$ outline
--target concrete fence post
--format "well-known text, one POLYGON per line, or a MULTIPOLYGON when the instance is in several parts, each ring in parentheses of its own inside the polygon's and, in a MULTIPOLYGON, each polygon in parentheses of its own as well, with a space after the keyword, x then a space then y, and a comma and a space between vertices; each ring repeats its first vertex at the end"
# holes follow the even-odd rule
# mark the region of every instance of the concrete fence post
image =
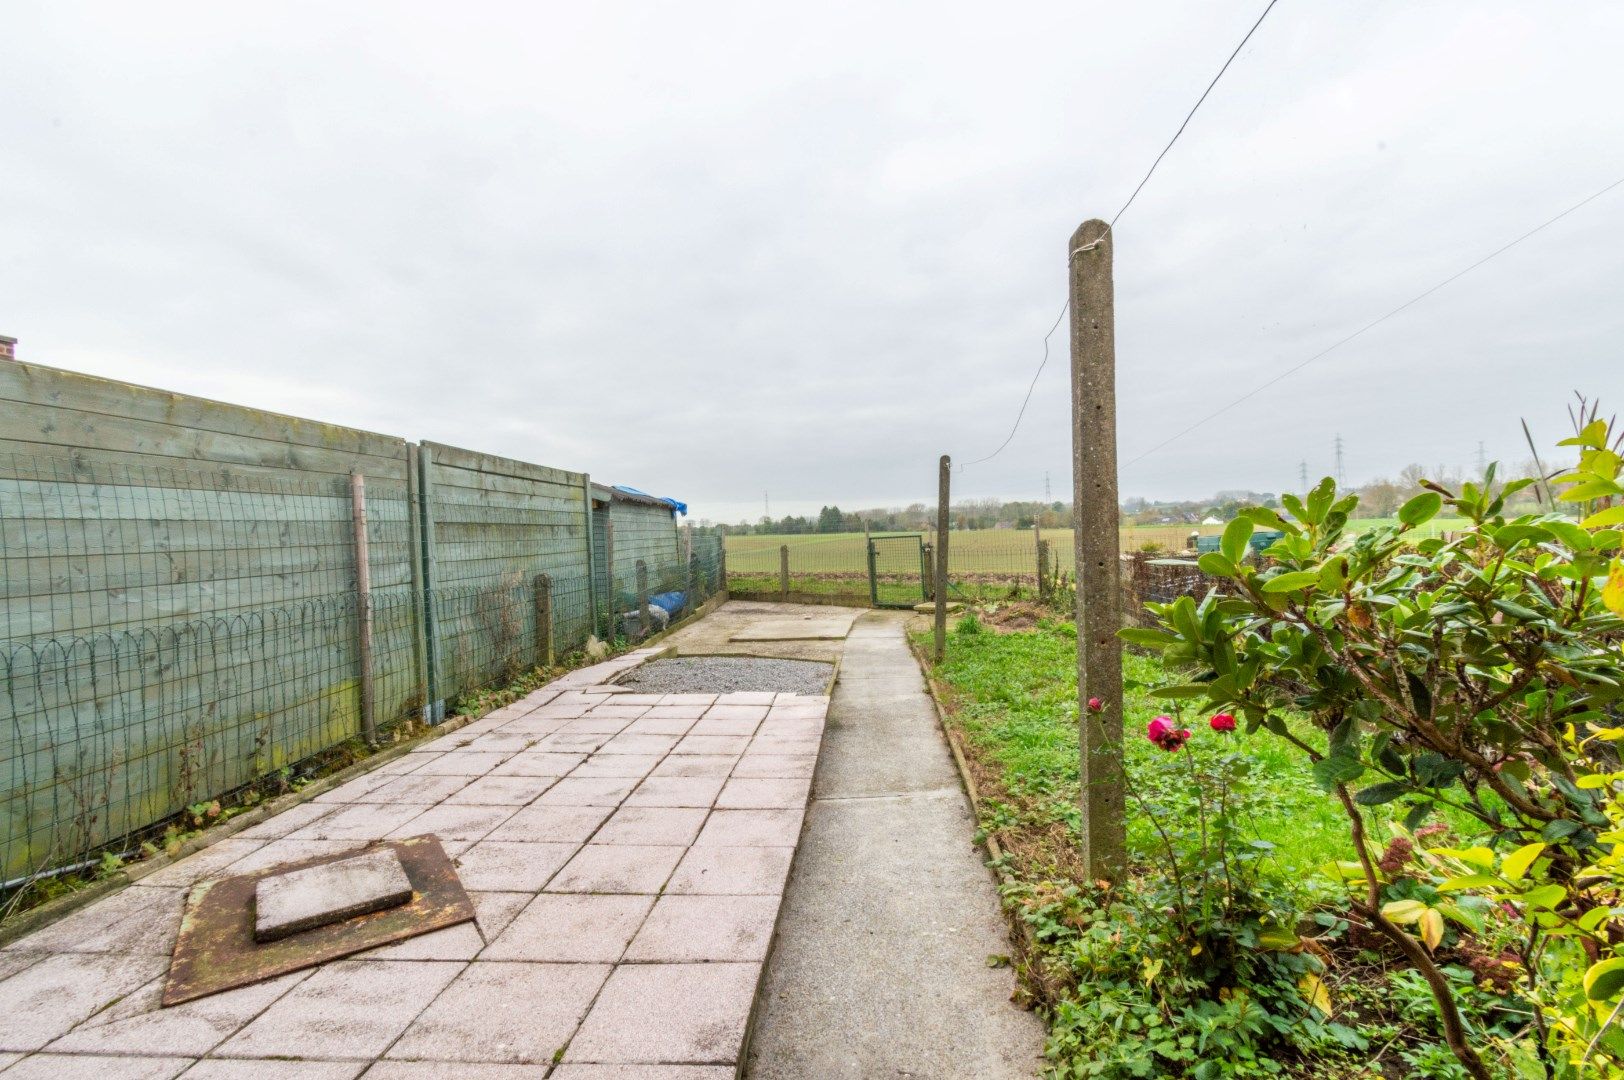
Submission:
POLYGON ((355 558, 356 562, 356 591, 358 634, 358 657, 360 700, 360 724, 362 737, 369 746, 376 746, 375 691, 372 657, 373 649, 373 615, 371 598, 370 565, 364 475, 353 471, 350 475, 355 558))
POLYGON ((539 665, 550 668, 555 662, 554 649, 552 598, 552 581, 549 574, 541 573, 534 576, 534 599, 535 605, 537 658, 539 665))
POLYGON ((638 613, 639 638, 645 637, 652 632, 652 620, 649 599, 648 573, 646 563, 640 559, 635 564, 638 613))
POLYGON ((790 587, 790 571, 789 567, 790 559, 789 545, 785 544, 780 546, 780 601, 787 601, 790 587))
POLYGON ((1040 601, 1049 599, 1050 591, 1051 570, 1050 565, 1050 543, 1045 540, 1038 540, 1037 564, 1038 582, 1038 596, 1040 601))
POLYGON ((951 456, 943 454, 939 461, 939 490, 935 560, 934 615, 934 646, 935 662, 940 663, 945 656, 946 633, 946 612, 948 597, 949 511, 951 471, 951 456))
POLYGON ((1125 782, 1122 755, 1123 714, 1121 641, 1116 634, 1122 627, 1117 476, 1112 240, 1106 222, 1095 219, 1081 225, 1068 242, 1073 436, 1073 498, 1080 741, 1084 861, 1092 878, 1117 881, 1125 865, 1125 782), (1101 702, 1098 711, 1087 707, 1092 698, 1101 702))
POLYGON ((726 544, 727 531, 726 525, 718 526, 717 545, 718 562, 717 577, 718 584, 717 591, 723 593, 728 592, 727 573, 726 544))

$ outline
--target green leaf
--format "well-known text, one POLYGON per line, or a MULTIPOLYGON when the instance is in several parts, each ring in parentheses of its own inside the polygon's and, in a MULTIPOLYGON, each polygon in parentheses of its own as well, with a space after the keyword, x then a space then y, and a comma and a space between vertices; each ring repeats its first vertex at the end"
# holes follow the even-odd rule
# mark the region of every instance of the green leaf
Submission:
POLYGON ((1548 842, 1556 842, 1573 835, 1582 829, 1582 825, 1578 822, 1567 819, 1559 819, 1547 823, 1541 832, 1542 839, 1548 842))
POLYGON ((1319 574, 1315 571, 1297 571, 1281 574, 1264 582, 1262 588, 1265 593, 1284 593, 1314 586, 1319 582, 1319 574))
POLYGON ((1125 628, 1117 632, 1121 640, 1134 644, 1145 646, 1164 647, 1175 643, 1179 640, 1177 636, 1164 631, 1151 628, 1125 628))
POLYGON ((1348 560, 1343 556, 1339 555, 1327 560, 1320 570, 1317 583, 1322 590, 1334 593, 1342 591, 1347 579, 1346 569, 1348 560))
POLYGON ((1220 552, 1232 563, 1239 563, 1243 558, 1254 529, 1253 523, 1248 519, 1237 517, 1226 525, 1220 541, 1220 552))
POLYGON ((1381 913, 1395 924, 1403 925, 1418 922, 1424 914, 1431 909, 1426 904, 1420 901, 1411 899, 1389 901, 1381 907, 1381 913))
POLYGON ((1596 449, 1605 449, 1607 444, 1608 426, 1605 421, 1598 419, 1586 425, 1576 436, 1562 440, 1556 445, 1563 446, 1578 446, 1596 449))
POLYGON ((1528 870, 1544 850, 1547 845, 1542 842, 1536 842, 1524 846, 1506 857, 1502 862, 1501 871, 1503 877, 1512 882, 1521 881, 1526 875, 1528 870))
POLYGON ((1410 791, 1409 785, 1401 782, 1383 782, 1366 787, 1356 794, 1355 802, 1361 805, 1371 806, 1384 804, 1402 796, 1410 791))
POLYGON ((1183 699, 1207 697, 1211 684, 1203 683, 1164 686, 1149 691, 1149 696, 1166 699, 1183 699))
POLYGON ((1365 767, 1358 759, 1344 755, 1333 755, 1322 758, 1313 764, 1312 772, 1319 786, 1328 792, 1334 790, 1338 783, 1347 783, 1357 779, 1364 773, 1365 767))
POLYGON ((1448 878, 1436 886, 1439 892, 1449 892, 1473 889, 1485 889, 1498 888, 1502 883, 1492 875, 1479 873, 1448 878))
POLYGON ((1624 523, 1624 505, 1619 505, 1601 510, 1591 515, 1579 523, 1581 527, 1587 529, 1597 529, 1616 524, 1624 523))
POLYGON ((1532 889, 1520 896, 1521 901, 1530 908, 1545 910, 1552 909, 1566 897, 1566 893, 1562 886, 1552 883, 1532 889))
POLYGON ((1613 957, 1599 961, 1591 966, 1584 975, 1583 982, 1586 997, 1593 1001, 1606 1001, 1617 995, 1624 986, 1624 958, 1613 957))
POLYGON ((1230 578, 1237 576, 1237 568, 1234 561, 1224 555, 1217 552, 1209 552, 1200 556, 1197 562, 1198 567, 1205 573, 1213 576, 1230 578))
POLYGON ((1405 503, 1397 512, 1398 521, 1413 528, 1435 517, 1442 507, 1442 497, 1438 493, 1429 491, 1414 497, 1405 503))

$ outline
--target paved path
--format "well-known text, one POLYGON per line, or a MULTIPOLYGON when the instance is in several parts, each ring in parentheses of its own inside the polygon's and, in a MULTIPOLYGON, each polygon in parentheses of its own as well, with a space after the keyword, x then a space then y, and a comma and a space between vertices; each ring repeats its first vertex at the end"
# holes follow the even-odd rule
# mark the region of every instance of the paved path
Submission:
POLYGON ((595 684, 643 658, 635 655, 579 672, 310 801, 213 845, 0 951, 0 1066, 4 1080, 172 1080, 540 1080, 731 1080, 736 1065, 802 821, 828 699, 767 694, 693 695, 609 694, 595 684), (195 881, 363 847, 375 840, 424 834, 439 836, 474 901, 478 920, 265 982, 161 1010, 157 1000, 187 891, 195 881))
POLYGON ((986 957, 1011 950, 993 883, 973 843, 974 823, 919 670, 903 638, 905 616, 874 611, 858 619, 844 651, 802 843, 795 860, 751 1044, 748 1076, 763 1080, 917 1077, 991 1080, 1037 1075, 1044 1031, 1038 1018, 1011 1005, 1012 972, 986 967, 986 957))

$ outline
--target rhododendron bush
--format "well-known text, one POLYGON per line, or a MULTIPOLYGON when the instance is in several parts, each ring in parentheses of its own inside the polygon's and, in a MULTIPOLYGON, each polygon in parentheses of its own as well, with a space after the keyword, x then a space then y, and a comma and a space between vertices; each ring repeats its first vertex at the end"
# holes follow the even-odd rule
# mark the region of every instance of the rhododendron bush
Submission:
MULTIPOLYGON (((1283 497, 1284 512, 1250 508, 1225 528, 1220 550, 1200 557, 1200 568, 1227 581, 1204 599, 1151 606, 1158 628, 1124 630, 1126 640, 1155 649, 1183 681, 1157 689, 1165 700, 1213 713, 1212 729, 1236 737, 1286 739, 1312 761, 1314 777, 1345 810, 1356 859, 1331 869, 1348 887, 1348 911, 1425 978, 1436 1000, 1446 1042, 1469 1075, 1488 1078, 1511 1069, 1538 1076, 1612 1075, 1624 1065, 1624 889, 1624 812, 1621 807, 1624 676, 1624 502, 1618 441, 1606 422, 1588 417, 1563 452, 1577 455, 1577 467, 1543 482, 1544 512, 1509 517, 1507 498, 1537 481, 1465 483, 1457 491, 1434 485, 1402 506, 1395 523, 1348 535, 1356 496, 1339 496, 1328 478, 1303 498, 1283 497), (1436 953, 1444 939, 1471 939, 1487 909, 1517 921, 1521 944, 1487 963, 1481 977, 1501 981, 1527 1005, 1527 1025, 1513 1045, 1487 1046, 1469 1031, 1436 953), (1414 531, 1447 507, 1469 523, 1455 535, 1417 540, 1414 531), (1477 836, 1445 846, 1438 819, 1445 808, 1452 823, 1470 822, 1477 836), (1254 562, 1247 549, 1257 528, 1283 534, 1254 562), (1375 808, 1395 826, 1372 835, 1375 808)), ((1176 719, 1161 717, 1146 737, 1175 752, 1193 736, 1176 719)))

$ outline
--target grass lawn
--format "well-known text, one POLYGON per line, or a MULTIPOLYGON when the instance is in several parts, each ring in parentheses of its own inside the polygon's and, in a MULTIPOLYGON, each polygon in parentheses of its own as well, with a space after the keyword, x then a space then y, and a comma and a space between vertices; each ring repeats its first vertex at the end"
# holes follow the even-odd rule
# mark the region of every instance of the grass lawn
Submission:
MULTIPOLYGON (((984 795, 983 828, 996 831, 1006 847, 1026 847, 1036 873, 1070 870, 1069 855, 1080 825, 1075 637, 1069 624, 1051 623, 1027 632, 952 634, 946 660, 935 673, 949 691, 949 721, 963 735, 984 795), (1044 844, 1032 845, 1033 835, 1046 837, 1044 844)), ((1184 724, 1197 733, 1187 748, 1197 759, 1237 752, 1249 760, 1254 799, 1249 827, 1254 837, 1272 843, 1283 873, 1316 888, 1315 869, 1334 858, 1352 858, 1345 817, 1316 785, 1300 756, 1268 733, 1219 735, 1206 726, 1203 717, 1188 717, 1184 724)), ((1158 661, 1129 653, 1125 658, 1125 750, 1129 774, 1145 801, 1178 814, 1192 810, 1180 771, 1169 768, 1169 757, 1142 736, 1150 719, 1169 710, 1169 703, 1148 697, 1147 690, 1162 680, 1158 661)), ((1151 823, 1130 802, 1128 828, 1129 847, 1138 859, 1155 857, 1157 837, 1151 823)))

